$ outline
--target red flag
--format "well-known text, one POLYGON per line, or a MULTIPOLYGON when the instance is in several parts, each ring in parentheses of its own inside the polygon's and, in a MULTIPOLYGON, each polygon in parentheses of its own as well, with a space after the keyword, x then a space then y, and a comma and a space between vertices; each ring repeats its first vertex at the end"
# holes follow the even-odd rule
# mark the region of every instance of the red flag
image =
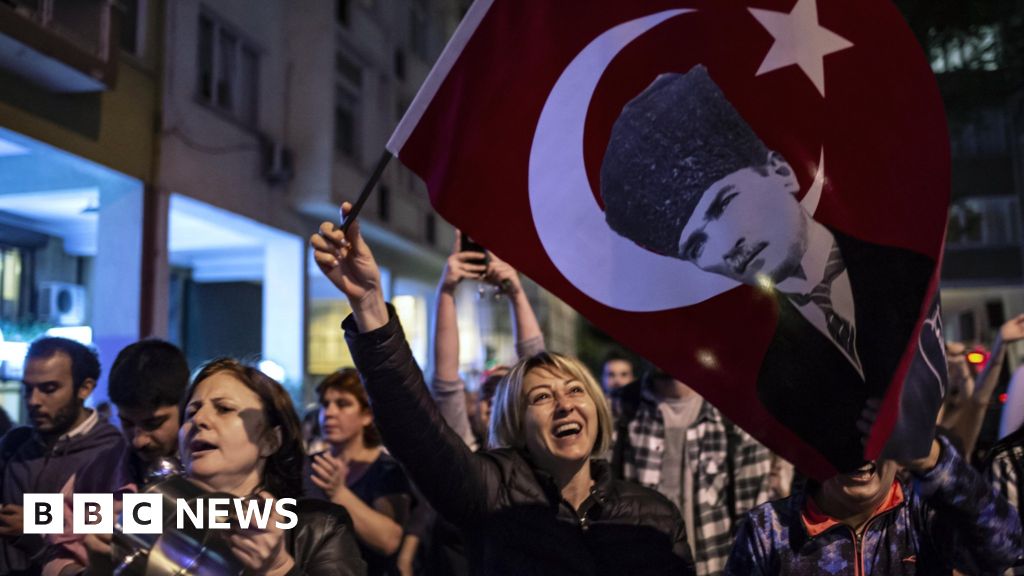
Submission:
POLYGON ((781 0, 737 1, 476 0, 387 146, 425 181, 437 212, 568 303, 610 335, 694 388, 750 433, 812 475, 822 478, 882 453, 903 457, 926 451, 945 378, 936 288, 950 188, 948 138, 937 86, 926 59, 897 10, 886 0, 781 0), (869 439, 855 430, 864 408, 873 397, 883 401, 869 439))

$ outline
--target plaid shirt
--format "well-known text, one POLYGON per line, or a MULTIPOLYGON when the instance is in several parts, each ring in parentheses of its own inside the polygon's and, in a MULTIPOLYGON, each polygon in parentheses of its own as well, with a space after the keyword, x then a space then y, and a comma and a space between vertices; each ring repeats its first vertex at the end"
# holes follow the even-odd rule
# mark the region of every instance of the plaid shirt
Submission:
MULTIPOLYGON (((705 400, 695 421, 686 431, 686 457, 688 462, 696 463, 697 475, 692 482, 694 493, 690 495, 695 526, 689 527, 698 575, 713 575, 723 572, 732 545, 734 528, 738 519, 750 509, 769 499, 769 475, 771 467, 771 452, 737 427, 724 419, 718 410, 705 400), (732 445, 734 478, 730 484, 728 457, 730 440, 732 445), (735 517, 730 515, 729 490, 733 492, 735 517)), ((656 399, 645 389, 640 403, 628 427, 628 442, 623 453, 623 478, 657 490, 661 479, 663 446, 665 441, 664 421, 656 399)))
MULTIPOLYGON (((1018 490, 1021 477, 1021 468, 1024 463, 1024 447, 1017 445, 1010 445, 1004 449, 1000 450, 993 456, 988 471, 988 478, 994 490, 1005 498, 1015 509, 1019 509, 1020 503, 1018 490)), ((1004 576, 1024 575, 1024 561, 1019 561, 1017 565, 1005 571, 1004 576)))

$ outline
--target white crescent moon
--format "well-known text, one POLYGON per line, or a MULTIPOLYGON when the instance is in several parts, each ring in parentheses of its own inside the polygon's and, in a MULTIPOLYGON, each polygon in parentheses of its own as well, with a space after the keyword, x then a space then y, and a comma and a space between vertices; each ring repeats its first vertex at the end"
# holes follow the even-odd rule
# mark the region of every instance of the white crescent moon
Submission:
MULTIPOLYGON (((585 120, 594 91, 609 63, 628 44, 666 19, 696 10, 678 9, 660 12, 624 23, 604 32, 579 53, 563 72, 551 91, 539 118, 532 145, 529 166, 529 197, 536 230, 548 256, 564 277, 589 297, 609 307, 631 312, 651 312, 688 306, 702 302, 737 286, 737 282, 718 275, 704 272, 687 262, 659 255, 642 248, 611 230, 605 221, 604 213, 596 202, 587 177, 583 153, 583 141, 585 120)), ((820 196, 820 182, 823 178, 823 161, 814 180, 820 196)), ((817 195, 812 192, 810 204, 817 205, 817 195)))

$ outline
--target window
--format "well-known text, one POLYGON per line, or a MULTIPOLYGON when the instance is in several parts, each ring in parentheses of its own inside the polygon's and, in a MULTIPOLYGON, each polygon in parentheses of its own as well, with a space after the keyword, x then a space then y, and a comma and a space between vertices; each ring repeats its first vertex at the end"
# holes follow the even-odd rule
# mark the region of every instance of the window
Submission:
POLYGON ((362 84, 363 71, 361 67, 339 51, 335 58, 336 80, 335 117, 335 148, 347 156, 355 160, 359 160, 359 132, 357 128, 357 122, 362 84))
POLYGON ((395 118, 396 122, 400 121, 403 117, 408 107, 409 103, 403 99, 399 99, 396 103, 395 114, 396 114, 395 118))
POLYGON ((437 240, 436 229, 436 218, 434 213, 428 212, 425 219, 425 239, 429 245, 434 246, 437 240))
POLYGON ((356 132, 355 127, 356 111, 356 97, 346 90, 339 87, 336 94, 334 127, 335 141, 335 148, 347 156, 354 158, 356 153, 356 132))
POLYGON ((960 332, 957 339, 958 340, 970 342, 976 340, 976 326, 975 315, 973 311, 966 311, 959 314, 958 319, 960 332))
POLYGON ((405 79, 406 70, 405 59, 405 53, 400 47, 394 51, 394 72, 396 77, 401 80, 405 79))
POLYGON ((990 71, 1000 69, 1003 63, 1003 51, 1002 36, 999 28, 991 25, 975 26, 971 31, 951 37, 937 34, 933 29, 930 33, 929 50, 932 70, 937 74, 952 72, 959 70, 985 70, 990 71))
POLYGON ((323 375, 333 373, 339 366, 354 365, 342 331, 338 330, 338 325, 352 312, 347 300, 333 300, 311 299, 309 315, 307 370, 310 374, 323 375))
POLYGON ((339 52, 336 56, 335 63, 336 71, 339 76, 339 80, 347 84, 352 90, 358 90, 362 85, 362 68, 345 55, 339 52))
POLYGON ((141 57, 145 42, 145 0, 121 0, 119 3, 121 7, 121 36, 120 41, 121 49, 133 55, 141 57))
POLYGON ((396 294, 391 300, 401 324, 412 353, 419 366, 428 366, 429 335, 428 324, 428 301, 429 289, 416 283, 399 280, 396 284, 396 294))
POLYGON ((378 209, 378 217, 383 222, 388 222, 390 219, 390 192, 388 186, 381 185, 377 193, 378 209))
POLYGON ((999 196, 995 197, 975 197, 956 202, 950 207, 947 234, 947 246, 959 248, 1013 246, 1018 245, 1021 237, 1018 217, 1019 211, 1017 198, 1013 196, 999 196))
POLYGON ((259 52, 257 48, 208 14, 202 13, 199 22, 198 98, 201 102, 228 114, 234 119, 248 126, 255 126, 257 119, 257 99, 259 80, 259 52))
POLYGON ((86 52, 104 59, 108 57, 110 47, 113 40, 108 34, 111 8, 107 0, 50 0, 36 3, 40 5, 42 24, 51 28, 86 52))
POLYGON ((348 26, 350 22, 350 4, 349 0, 337 0, 336 7, 336 19, 338 23, 344 26, 348 26))
POLYGON ((18 320, 21 306, 22 262, 20 250, 14 248, 0 248, 0 318, 18 320))
POLYGON ((410 7, 409 22, 410 27, 409 31, 410 47, 419 59, 424 62, 430 62, 430 53, 429 40, 430 24, 427 14, 428 9, 423 0, 413 0, 410 7))

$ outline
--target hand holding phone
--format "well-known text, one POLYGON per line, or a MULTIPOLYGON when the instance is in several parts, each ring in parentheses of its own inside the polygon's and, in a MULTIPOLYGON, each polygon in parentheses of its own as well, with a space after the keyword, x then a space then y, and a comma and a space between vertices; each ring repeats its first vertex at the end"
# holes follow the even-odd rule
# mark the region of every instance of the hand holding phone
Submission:
POLYGON ((460 243, 459 252, 465 252, 469 251, 482 253, 486 256, 482 259, 475 259, 465 261, 468 263, 479 265, 485 265, 489 263, 490 259, 490 253, 481 245, 473 240, 467 234, 462 234, 460 243))

